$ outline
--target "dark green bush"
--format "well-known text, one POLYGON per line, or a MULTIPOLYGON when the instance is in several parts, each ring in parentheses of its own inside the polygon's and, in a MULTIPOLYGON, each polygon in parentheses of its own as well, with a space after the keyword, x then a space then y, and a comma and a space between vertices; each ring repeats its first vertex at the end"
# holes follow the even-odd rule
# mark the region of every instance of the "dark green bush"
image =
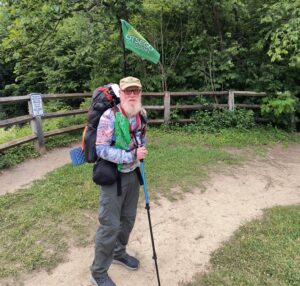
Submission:
MULTIPOLYGON (((10 149, 0 152, 0 170, 14 166, 22 162, 27 159, 31 158, 35 158, 39 156, 38 152, 34 148, 33 141, 19 146, 14 147, 10 149)), ((49 150, 59 147, 65 147, 70 145, 72 143, 81 141, 82 129, 78 131, 74 131, 67 134, 63 134, 53 137, 46 139, 46 149, 49 150)))
POLYGON ((23 145, 22 145, 0 152, 0 170, 14 166, 29 158, 34 158, 39 156, 39 154, 35 151, 32 143, 28 143, 23 145))
POLYGON ((292 94, 288 91, 282 92, 277 92, 274 96, 270 97, 264 99, 261 108, 261 112, 263 116, 269 117, 272 122, 277 126, 291 131, 295 130, 298 119, 296 115, 296 111, 300 109, 299 104, 299 99, 292 94))
POLYGON ((254 115, 253 110, 248 110, 238 109, 234 111, 230 111, 226 109, 227 110, 197 111, 193 117, 195 123, 190 126, 186 127, 188 129, 201 131, 206 132, 212 132, 210 133, 216 132, 222 129, 230 128, 245 129, 249 129, 255 126, 254 115))

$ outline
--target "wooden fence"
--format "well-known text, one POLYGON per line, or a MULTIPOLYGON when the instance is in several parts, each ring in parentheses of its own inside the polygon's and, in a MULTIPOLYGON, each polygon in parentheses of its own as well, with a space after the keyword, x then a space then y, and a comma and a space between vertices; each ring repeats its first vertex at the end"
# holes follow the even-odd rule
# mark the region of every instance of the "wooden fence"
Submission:
MULTIPOLYGON (((85 124, 77 125, 50 131, 44 133, 42 126, 42 121, 46 119, 82 114, 87 113, 88 109, 79 109, 67 111, 45 113, 39 114, 35 108, 33 101, 34 98, 40 98, 41 103, 46 100, 69 99, 77 99, 90 98, 92 93, 73 93, 71 94, 32 94, 24 96, 6 97, 0 97, 0 105, 7 104, 14 104, 22 102, 28 102, 28 115, 2 120, 0 120, 0 127, 4 128, 15 125, 30 122, 32 130, 32 135, 31 135, 2 144, 0 144, 0 151, 2 151, 19 145, 27 142, 34 141, 36 150, 41 153, 45 153, 45 139, 50 137, 84 128, 85 124)), ((209 106, 202 104, 180 105, 171 105, 171 97, 193 97, 197 96, 214 97, 227 96, 227 104, 217 104, 217 103, 209 105, 210 108, 227 108, 232 111, 236 108, 260 109, 260 105, 256 104, 235 104, 235 97, 261 97, 266 96, 266 93, 261 92, 241 91, 230 91, 200 92, 147 92, 143 93, 143 97, 163 97, 163 105, 144 105, 145 110, 159 110, 163 111, 163 118, 158 118, 149 120, 149 124, 169 124, 171 112, 173 110, 196 110, 207 109, 209 106)), ((178 119, 177 122, 184 123, 188 123, 192 122, 192 119, 178 119)))

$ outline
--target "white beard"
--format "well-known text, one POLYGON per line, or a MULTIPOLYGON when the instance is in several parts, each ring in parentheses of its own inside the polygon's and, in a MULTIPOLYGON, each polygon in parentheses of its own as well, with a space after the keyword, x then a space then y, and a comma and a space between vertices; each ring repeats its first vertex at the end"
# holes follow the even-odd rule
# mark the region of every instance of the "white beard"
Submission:
POLYGON ((134 116, 140 112, 142 108, 141 100, 139 100, 136 104, 132 105, 133 104, 128 103, 125 101, 122 105, 122 107, 126 113, 128 117, 130 117, 134 116))

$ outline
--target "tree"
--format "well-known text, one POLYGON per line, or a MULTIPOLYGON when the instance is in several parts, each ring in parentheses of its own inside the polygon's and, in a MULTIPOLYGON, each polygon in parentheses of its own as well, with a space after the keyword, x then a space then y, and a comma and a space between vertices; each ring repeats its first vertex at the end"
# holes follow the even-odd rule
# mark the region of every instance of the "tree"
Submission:
POLYGON ((271 62, 286 60, 291 67, 296 67, 300 68, 300 44, 299 46, 300 38, 300 2, 297 0, 280 0, 269 6, 265 4, 261 10, 262 17, 261 18, 261 23, 263 24, 261 44, 268 46, 268 54, 271 58, 271 62))

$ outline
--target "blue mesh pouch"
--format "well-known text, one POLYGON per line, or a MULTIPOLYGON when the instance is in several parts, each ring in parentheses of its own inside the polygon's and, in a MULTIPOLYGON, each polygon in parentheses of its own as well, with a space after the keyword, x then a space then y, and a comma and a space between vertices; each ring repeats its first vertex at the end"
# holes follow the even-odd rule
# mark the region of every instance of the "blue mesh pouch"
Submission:
POLYGON ((72 148, 69 153, 70 153, 71 161, 72 161, 72 165, 75 166, 82 164, 86 162, 85 159, 84 153, 81 147, 75 147, 77 148, 72 148))

